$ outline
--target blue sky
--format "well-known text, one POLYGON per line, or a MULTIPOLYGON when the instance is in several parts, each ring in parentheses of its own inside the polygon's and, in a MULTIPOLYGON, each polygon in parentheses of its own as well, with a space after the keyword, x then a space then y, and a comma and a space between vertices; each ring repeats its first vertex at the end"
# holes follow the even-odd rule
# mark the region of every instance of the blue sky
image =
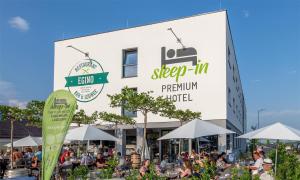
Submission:
MULTIPOLYGON (((0 5, 0 104, 23 105, 28 101, 35 99, 45 100, 53 87, 53 41, 61 39, 122 28, 129 27, 212 11, 218 10, 220 6, 220 0, 192 0, 188 1, 176 0, 153 0, 149 1, 135 0, 124 1, 120 0, 85 1, 71 0, 41 0, 37 1, 31 0, 1 0, 0 5)), ((275 121, 280 121, 300 129, 300 6, 300 0, 245 0, 241 1, 231 0, 221 0, 221 7, 228 10, 230 23, 234 41, 247 106, 249 127, 257 122, 257 109, 262 108, 266 109, 261 116, 261 126, 269 124, 275 121)))

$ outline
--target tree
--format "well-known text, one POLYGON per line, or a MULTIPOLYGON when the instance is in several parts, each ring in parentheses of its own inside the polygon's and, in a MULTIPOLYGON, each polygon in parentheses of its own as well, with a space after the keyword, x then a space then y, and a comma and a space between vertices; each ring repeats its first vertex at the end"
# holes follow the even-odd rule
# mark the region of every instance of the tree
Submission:
POLYGON ((87 115, 83 109, 80 109, 79 111, 74 114, 72 121, 72 123, 75 123, 80 127, 81 124, 90 124, 94 123, 97 119, 98 115, 98 112, 96 111, 90 116, 87 115))
POLYGON ((14 146, 13 148, 14 132, 14 122, 16 121, 20 121, 24 119, 24 109, 22 109, 18 107, 14 107, 2 105, 0 105, 0 110, 2 117, 2 119, 6 120, 10 120, 11 124, 10 134, 11 138, 10 137, 11 145, 11 168, 13 168, 13 152, 14 146))
POLYGON ((152 96, 151 95, 152 92, 143 92, 139 93, 136 91, 127 87, 125 87, 121 92, 121 93, 113 95, 107 95, 110 99, 111 103, 110 104, 111 107, 122 107, 127 110, 130 111, 137 111, 141 112, 144 117, 144 135, 142 143, 142 159, 144 159, 145 153, 146 132, 147 128, 148 117, 148 113, 152 113, 155 114, 173 109, 175 109, 175 107, 172 101, 167 100, 167 99, 160 96, 156 98, 152 96))
POLYGON ((45 101, 44 101, 33 100, 28 103, 24 112, 25 112, 25 119, 27 120, 27 124, 26 125, 34 126, 38 127, 42 127, 43 113, 44 108, 45 104, 45 101))
POLYGON ((161 114, 161 116, 177 119, 180 121, 180 125, 181 127, 183 123, 191 120, 201 118, 201 112, 194 112, 188 109, 184 110, 176 109, 169 109, 171 110, 163 111, 161 114))
POLYGON ((117 136, 117 129, 119 124, 126 124, 133 125, 135 124, 135 120, 129 117, 115 114, 113 113, 101 112, 98 114, 99 119, 103 120, 104 121, 114 123, 115 127, 115 136, 117 136))
POLYGON ((117 125, 122 124, 126 124, 133 125, 135 124, 135 120, 132 119, 132 118, 125 116, 114 114, 115 113, 100 112, 99 114, 99 118, 104 121, 114 123, 115 125, 115 129, 117 129, 117 125))

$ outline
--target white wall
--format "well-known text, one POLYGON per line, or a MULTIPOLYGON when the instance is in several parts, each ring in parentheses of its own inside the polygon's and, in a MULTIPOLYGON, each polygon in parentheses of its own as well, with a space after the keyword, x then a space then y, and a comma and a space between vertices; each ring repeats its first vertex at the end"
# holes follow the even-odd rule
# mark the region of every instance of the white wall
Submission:
MULTIPOLYGON (((193 82, 197 82, 198 86, 197 90, 185 91, 179 93, 189 93, 193 101, 189 102, 176 102, 177 108, 188 109, 202 112, 202 119, 206 120, 227 118, 226 105, 227 104, 226 97, 227 92, 226 85, 226 12, 223 11, 204 15, 200 15, 171 21, 105 33, 61 41, 55 43, 54 87, 54 90, 65 88, 66 78, 73 66, 80 60, 84 59, 83 55, 66 46, 71 45, 85 51, 89 51, 91 59, 96 59, 102 66, 105 72, 109 72, 108 77, 109 83, 105 84, 102 93, 95 100, 85 103, 78 102, 79 109, 84 109, 89 113, 96 111, 106 111, 120 113, 121 109, 113 109, 109 107, 109 100, 106 94, 111 94, 118 93, 124 86, 133 87, 137 87, 139 92, 146 91, 154 91, 155 96, 162 95, 175 94, 177 93, 166 93, 161 91, 162 85, 176 83, 175 79, 170 78, 166 79, 156 80, 150 79, 154 69, 161 67, 161 47, 177 49, 181 48, 172 34, 167 29, 171 27, 180 38, 186 47, 194 47, 197 51, 198 59, 209 64, 208 70, 207 74, 196 75, 192 74, 188 74, 183 78, 180 79, 178 83, 193 82), (122 50, 130 48, 138 48, 138 76, 134 78, 122 78, 122 50)), ((150 122, 169 121, 168 119, 152 115, 148 118, 150 122)), ((187 63, 173 64, 173 66, 185 65, 192 67, 190 62, 187 63)), ((143 122, 142 116, 138 114, 137 122, 143 122)))

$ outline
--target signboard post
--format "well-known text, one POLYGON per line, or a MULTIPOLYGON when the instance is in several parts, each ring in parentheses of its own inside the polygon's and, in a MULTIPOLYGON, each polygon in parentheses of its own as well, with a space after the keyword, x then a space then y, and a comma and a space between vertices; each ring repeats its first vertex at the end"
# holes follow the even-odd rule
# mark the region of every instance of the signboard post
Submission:
POLYGON ((42 169, 42 176, 41 176, 43 180, 50 180, 55 166, 57 162, 60 151, 64 141, 65 136, 67 132, 76 108, 76 100, 74 96, 68 91, 64 90, 57 90, 50 95, 46 101, 43 113, 43 121, 42 128, 43 134, 42 169))

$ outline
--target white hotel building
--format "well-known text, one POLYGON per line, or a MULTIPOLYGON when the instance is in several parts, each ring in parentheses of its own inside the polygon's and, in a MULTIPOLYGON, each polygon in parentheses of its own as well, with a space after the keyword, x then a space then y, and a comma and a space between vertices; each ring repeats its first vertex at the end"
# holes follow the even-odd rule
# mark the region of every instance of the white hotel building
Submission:
MULTIPOLYGON (((246 109, 242 86, 227 14, 227 11, 217 11, 178 19, 129 28, 57 41, 55 43, 54 86, 54 90, 67 89, 73 93, 78 101, 78 109, 83 109, 90 114, 96 111, 105 111, 119 114, 124 113, 131 116, 136 120, 137 124, 133 126, 121 126, 117 134, 120 140, 117 144, 118 149, 125 153, 125 147, 133 146, 139 150, 141 145, 143 130, 143 117, 140 113, 127 112, 119 108, 110 108, 108 95, 118 93, 126 86, 134 88, 139 92, 153 91, 153 96, 164 96, 174 100, 177 107, 181 109, 188 109, 202 113, 202 120, 206 120, 236 132, 236 135, 223 135, 208 137, 219 151, 229 150, 235 152, 245 149, 245 141, 233 137, 244 133, 246 129, 246 109), (89 53, 90 61, 73 47, 89 53), (176 41, 175 35, 181 39, 182 44, 176 41)), ((162 154, 177 152, 178 146, 175 141, 156 141, 156 139, 180 125, 178 121, 150 114, 148 120, 147 141, 153 155, 159 152, 162 154)), ((111 126, 106 126, 102 123, 99 127, 109 130, 111 126)))

